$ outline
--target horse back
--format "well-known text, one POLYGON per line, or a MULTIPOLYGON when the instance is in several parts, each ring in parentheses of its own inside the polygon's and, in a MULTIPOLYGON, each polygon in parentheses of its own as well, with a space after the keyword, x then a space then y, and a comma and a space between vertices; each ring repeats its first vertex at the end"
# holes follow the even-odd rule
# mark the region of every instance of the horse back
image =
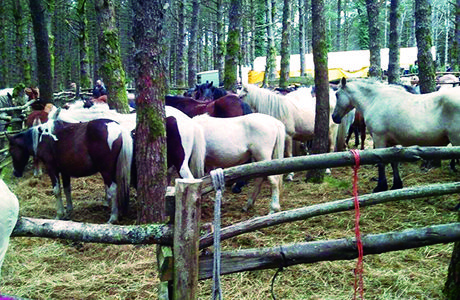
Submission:
POLYGON ((209 112, 209 107, 210 101, 200 101, 189 97, 179 96, 175 96, 165 95, 165 105, 171 106, 176 108, 183 112, 191 118, 197 115, 203 114, 209 112))
POLYGON ((241 99, 237 95, 233 94, 228 94, 214 101, 214 114, 211 116, 218 117, 235 117, 244 115, 245 111, 241 99))
POLYGON ((42 140, 39 144, 37 154, 41 160, 43 160, 47 166, 52 168, 57 172, 65 174, 72 177, 80 177, 89 176, 99 172, 106 172, 109 174, 115 174, 116 166, 116 161, 121 150, 122 142, 120 132, 115 129, 111 129, 111 124, 118 124, 110 120, 98 119, 89 122, 77 123, 72 123, 58 122, 54 133, 57 139, 56 141, 51 135, 43 135, 42 140))

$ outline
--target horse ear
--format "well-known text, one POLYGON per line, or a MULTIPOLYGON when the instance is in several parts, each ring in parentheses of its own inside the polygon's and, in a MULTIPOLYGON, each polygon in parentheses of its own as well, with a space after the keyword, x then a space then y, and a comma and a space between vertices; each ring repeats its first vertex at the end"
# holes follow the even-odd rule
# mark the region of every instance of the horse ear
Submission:
POLYGON ((344 77, 342 77, 341 83, 342 87, 345 87, 346 83, 346 78, 344 77))

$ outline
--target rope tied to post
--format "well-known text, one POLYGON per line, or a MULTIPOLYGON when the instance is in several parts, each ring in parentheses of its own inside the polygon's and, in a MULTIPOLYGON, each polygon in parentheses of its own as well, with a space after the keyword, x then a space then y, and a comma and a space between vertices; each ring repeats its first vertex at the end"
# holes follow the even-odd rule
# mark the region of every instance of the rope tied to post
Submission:
POLYGON ((213 266, 213 282, 212 299, 223 299, 222 294, 220 277, 221 271, 221 248, 220 244, 221 240, 220 234, 221 226, 221 205, 223 193, 225 189, 225 182, 223 169, 219 168, 211 171, 210 173, 212 180, 214 189, 216 192, 214 210, 214 228, 213 239, 214 243, 213 266))
POLYGON ((360 217, 360 212, 358 194, 358 172, 360 165, 360 158, 359 151, 355 149, 351 149, 350 152, 354 155, 355 164, 353 168, 354 172, 353 179, 353 192, 355 212, 355 234, 358 251, 358 256, 357 265, 355 271, 354 291, 354 295, 353 299, 356 299, 358 289, 359 290, 360 298, 364 299, 363 271, 363 247, 359 225, 360 217))

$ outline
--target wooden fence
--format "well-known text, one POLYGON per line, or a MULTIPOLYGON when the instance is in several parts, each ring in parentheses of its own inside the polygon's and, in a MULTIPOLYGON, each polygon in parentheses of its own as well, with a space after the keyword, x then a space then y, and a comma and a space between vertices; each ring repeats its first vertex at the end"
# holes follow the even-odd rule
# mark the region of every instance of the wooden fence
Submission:
MULTIPOLYGON (((168 191, 166 205, 171 218, 171 224, 153 224, 134 226, 122 226, 103 224, 86 224, 68 221, 37 219, 23 217, 18 222, 11 236, 61 238, 85 242, 124 244, 160 244, 157 257, 159 274, 162 284, 160 290, 163 299, 194 299, 198 280, 212 277, 213 265, 213 254, 199 255, 199 249, 213 245, 212 232, 199 237, 200 208, 198 204, 200 196, 213 190, 210 176, 197 180, 176 180, 176 188, 168 191)), ((308 242, 265 248, 223 252, 221 256, 222 265, 221 274, 263 269, 329 260, 355 259, 358 254, 354 237, 334 240, 308 242)), ((363 236, 364 255, 407 249, 442 243, 460 241, 460 223, 451 223, 395 232, 363 236)), ((240 178, 250 178, 318 168, 351 166, 355 164, 353 154, 345 152, 298 157, 254 163, 223 170, 225 182, 233 182, 240 178)), ((312 217, 354 209, 353 199, 344 199, 254 218, 222 229, 219 234, 222 240, 263 228, 297 220, 304 220, 312 217)), ((360 151, 361 165, 380 163, 388 163, 394 161, 412 162, 422 159, 449 159, 460 158, 460 147, 395 147, 382 149, 360 151)), ((359 202, 362 207, 393 201, 460 193, 460 181, 446 184, 436 184, 360 196, 359 202)))

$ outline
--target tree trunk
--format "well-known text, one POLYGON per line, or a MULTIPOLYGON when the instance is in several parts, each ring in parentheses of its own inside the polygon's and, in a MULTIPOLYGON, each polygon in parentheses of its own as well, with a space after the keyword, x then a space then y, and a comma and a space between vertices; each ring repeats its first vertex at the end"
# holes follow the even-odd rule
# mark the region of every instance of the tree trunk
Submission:
POLYGON ((136 97, 137 119, 135 146, 136 154, 135 158, 137 173, 137 200, 139 204, 138 223, 165 222, 165 213, 166 173, 167 168, 166 159, 166 139, 164 101, 167 90, 167 72, 165 63, 162 59, 165 57, 163 23, 165 12, 165 0, 157 1, 151 1, 135 0, 133 5, 135 13, 133 34, 136 47, 135 61, 138 72, 136 80, 137 98, 136 97))
POLYGON ((24 12, 22 6, 22 0, 17 0, 13 2, 13 13, 15 29, 15 46, 14 44, 16 58, 15 67, 16 74, 15 75, 17 82, 22 82, 24 78, 24 46, 25 36, 24 31, 26 18, 25 20, 24 16, 24 12))
MULTIPOLYGON (((179 87, 186 87, 186 63, 185 57, 186 41, 185 22, 178 22, 178 34, 177 51, 176 53, 177 57, 176 61, 177 65, 176 70, 176 85, 179 87)), ((177 0, 178 10, 178 16, 179 20, 185 20, 185 0, 177 0)))
POLYGON ((216 24, 217 38, 217 44, 215 64, 215 68, 219 73, 219 81, 218 85, 221 86, 223 85, 224 76, 225 56, 225 50, 224 27, 224 15, 223 0, 216 0, 217 18, 216 24))
POLYGON ((120 113, 125 113, 129 112, 129 109, 125 84, 125 74, 122 63, 120 51, 120 47, 118 34, 118 30, 116 26, 115 12, 114 7, 113 0, 95 0, 95 9, 97 13, 97 17, 102 29, 99 35, 99 47, 100 73, 107 88, 108 100, 108 104, 110 108, 115 109, 120 113))
MULTIPOLYGON (((328 58, 327 34, 326 30, 325 9, 324 0, 312 0, 312 28, 314 28, 312 35, 313 56, 315 69, 316 103, 315 130, 315 136, 313 140, 312 153, 317 154, 329 152, 329 121, 330 117, 329 109, 330 105, 329 100, 328 58)), ((310 180, 318 183, 323 181, 324 175, 324 169, 317 169, 315 170, 309 170, 306 175, 306 181, 310 180)))
POLYGON ((432 44, 431 29, 431 6, 429 0, 419 0, 415 2, 416 35, 418 52, 417 54, 419 77, 420 90, 422 94, 436 91, 435 72, 435 67, 431 51, 432 44))
POLYGON ((291 8, 290 0, 284 0, 282 28, 281 54, 280 72, 280 76, 279 85, 282 88, 286 88, 289 82, 290 62, 290 40, 291 32, 290 34, 291 20, 291 8))
POLYGON ((250 51, 249 58, 249 63, 252 71, 254 68, 254 61, 256 56, 255 53, 256 46, 255 45, 256 37, 255 39, 256 32, 256 28, 255 30, 256 24, 256 9, 258 9, 254 6, 256 5, 256 1, 254 0, 248 0, 250 1, 249 5, 250 21, 250 28, 252 28, 252 33, 250 43, 250 48, 249 53, 250 51))
POLYGON ((372 77, 381 78, 382 70, 381 71, 380 46, 380 31, 379 14, 379 10, 380 6, 378 0, 366 0, 366 5, 368 18, 369 36, 370 65, 369 74, 372 77))
POLYGON ((460 68, 460 0, 456 0, 455 11, 455 29, 454 38, 451 56, 452 58, 452 69, 458 71, 460 68))
POLYGON ((305 63, 305 36, 306 26, 305 22, 306 6, 304 6, 304 0, 299 0, 298 4, 299 8, 299 42, 300 64, 300 77, 304 77, 306 72, 305 63))
POLYGON ((226 90, 236 92, 237 86, 237 68, 239 59, 240 49, 240 23, 241 25, 240 13, 241 9, 239 0, 231 0, 229 8, 229 26, 227 42, 227 52, 225 62, 225 68, 224 87, 226 90))
POLYGON ((266 59, 265 74, 263 84, 265 87, 269 85, 274 82, 276 75, 276 51, 274 39, 273 27, 273 23, 275 12, 275 5, 276 1, 270 0, 265 0, 266 7, 267 39, 267 52, 266 59))
MULTIPOLYGON (((190 35, 188 53, 188 87, 194 87, 197 81, 197 46, 198 24, 198 17, 193 17, 195 18, 191 18, 191 22, 189 32, 190 35)), ((200 11, 200 5, 198 0, 192 0, 192 16, 198 16, 200 11)))
POLYGON ((8 58, 7 43, 7 13, 6 15, 7 7, 4 5, 0 5, 0 38, 3 42, 0 45, 0 88, 7 88, 9 84, 9 75, 7 62, 8 58))
POLYGON ((399 32, 398 30, 400 21, 399 4, 399 0, 391 0, 390 9, 390 23, 389 46, 389 54, 388 77, 388 83, 398 83, 400 80, 400 71, 399 36, 399 32))
POLYGON ((37 73, 40 92, 40 97, 52 103, 53 99, 52 78, 49 45, 47 26, 45 22, 45 15, 46 11, 41 0, 29 0, 29 4, 31 12, 32 20, 33 24, 37 58, 37 73))
POLYGON ((341 4, 341 0, 338 0, 337 3, 337 13, 336 32, 337 30, 336 37, 336 51, 340 51, 341 49, 341 45, 340 41, 341 37, 341 15, 342 9, 341 4))
POLYGON ((79 87, 86 88, 91 88, 91 83, 89 71, 88 47, 87 42, 88 38, 87 25, 88 23, 85 11, 86 5, 86 0, 79 0, 77 6, 77 16, 79 24, 79 33, 78 38, 80 59, 79 57, 80 66, 79 87))

